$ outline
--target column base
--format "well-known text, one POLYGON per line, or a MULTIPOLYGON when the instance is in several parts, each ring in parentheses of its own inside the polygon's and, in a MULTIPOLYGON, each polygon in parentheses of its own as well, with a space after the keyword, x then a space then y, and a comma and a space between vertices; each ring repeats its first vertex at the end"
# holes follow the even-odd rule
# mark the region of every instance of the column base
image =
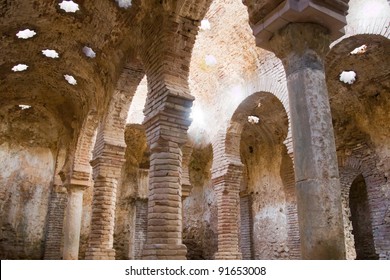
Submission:
POLYGON ((242 260, 242 253, 238 252, 218 252, 214 255, 214 259, 217 260, 242 260))
POLYGON ((115 260, 115 250, 113 249, 108 249, 92 248, 88 248, 86 252, 85 259, 88 260, 115 260))
POLYGON ((183 244, 178 245, 174 244, 145 244, 143 248, 142 257, 142 259, 147 260, 186 260, 187 249, 185 245, 183 244))

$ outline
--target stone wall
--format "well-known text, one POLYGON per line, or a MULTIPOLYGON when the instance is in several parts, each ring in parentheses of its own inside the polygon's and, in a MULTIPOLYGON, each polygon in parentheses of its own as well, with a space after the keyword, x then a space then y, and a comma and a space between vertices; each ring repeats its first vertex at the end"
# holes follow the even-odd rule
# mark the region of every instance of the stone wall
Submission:
POLYGON ((93 190, 93 186, 91 186, 84 191, 83 198, 82 214, 81 227, 80 240, 79 255, 79 259, 85 259, 85 255, 87 248, 88 243, 88 239, 90 232, 91 220, 92 208, 93 190))
POLYGON ((141 259, 142 248, 146 238, 147 214, 148 182, 149 170, 147 169, 149 164, 149 151, 147 147, 145 131, 142 125, 136 124, 127 124, 125 132, 125 139, 127 147, 125 155, 126 161, 122 168, 121 177, 117 192, 115 218, 114 245, 116 252, 116 259, 141 259))
POLYGON ((65 212, 68 200, 68 195, 66 189, 62 187, 58 186, 53 188, 50 198, 47 217, 47 226, 45 240, 45 244, 44 259, 58 260, 63 258, 63 228, 65 212))
POLYGON ((247 170, 246 174, 247 178, 247 192, 251 194, 253 223, 253 251, 255 259, 289 259, 288 235, 288 223, 285 188, 280 175, 283 146, 274 147, 258 140, 259 135, 249 135, 244 131, 241 146, 242 160, 247 170))
POLYGON ((240 247, 243 260, 249 260, 253 259, 253 252, 254 248, 253 247, 253 229, 252 206, 252 200, 250 195, 247 195, 240 197, 240 247))
POLYGON ((53 155, 50 149, 37 147, 26 147, 4 143, 0 145, 0 237, 0 259, 42 259, 44 251, 44 242, 49 200, 51 191, 51 183, 53 176, 55 164, 53 155))
POLYGON ((211 145, 203 147, 195 147, 192 154, 189 166, 190 181, 192 185, 192 190, 189 196, 183 201, 183 242, 187 247, 187 259, 212 259, 217 250, 217 220, 216 197, 211 181, 211 172, 212 152, 211 145))
POLYGON ((387 236, 389 236, 389 205, 388 184, 385 176, 380 164, 380 158, 374 151, 364 144, 360 144, 347 156, 340 154, 339 158, 340 164, 340 180, 342 188, 342 196, 344 219, 344 228, 346 243, 347 255, 347 259, 364 258, 374 258, 388 259, 390 242, 387 236), (364 210, 366 227, 371 227, 371 237, 359 238, 356 241, 356 232, 359 236, 360 225, 353 224, 353 220, 356 222, 354 211, 358 205, 351 205, 351 198, 355 196, 358 198, 364 196, 365 191, 366 200, 359 203, 360 207, 366 205, 365 212, 364 210), (351 193, 355 180, 361 175, 366 188, 361 189, 357 192, 351 193), (357 254, 358 248, 372 246, 376 247, 369 252, 357 254), (370 242, 374 244, 369 245, 370 242))

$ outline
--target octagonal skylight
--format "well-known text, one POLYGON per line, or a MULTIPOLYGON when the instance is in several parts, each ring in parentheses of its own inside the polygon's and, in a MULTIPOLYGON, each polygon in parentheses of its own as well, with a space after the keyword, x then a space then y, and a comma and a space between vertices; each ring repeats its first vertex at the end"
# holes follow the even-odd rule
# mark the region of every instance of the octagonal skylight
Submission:
POLYGON ((19 65, 15 65, 12 69, 12 71, 17 72, 24 71, 29 67, 25 64, 17 64, 19 65))
POLYGON ((213 66, 217 64, 217 62, 216 58, 212 55, 206 55, 205 60, 206 65, 211 66, 213 66))
POLYGON ((352 51, 349 53, 353 55, 359 54, 362 54, 366 52, 367 50, 367 44, 366 46, 365 44, 361 46, 356 48, 352 51))
POLYGON ((252 124, 256 124, 259 123, 259 117, 255 116, 248 116, 248 122, 252 124))
POLYGON ((22 30, 17 33, 16 36, 21 39, 27 39, 31 38, 36 35, 36 32, 34 30, 26 29, 24 30, 22 30))
POLYGON ((131 0, 116 0, 117 3, 119 7, 124 8, 129 8, 131 6, 132 2, 131 0))
POLYGON ((82 50, 83 50, 83 52, 86 56, 90 58, 94 58, 96 57, 96 53, 94 52, 92 48, 85 46, 84 46, 82 50))
POLYGON ((46 57, 53 58, 59 58, 59 53, 58 55, 57 51, 48 49, 44 50, 42 50, 42 54, 46 56, 46 57))
POLYGON ((21 110, 25 110, 31 108, 31 106, 29 105, 24 105, 20 104, 22 105, 18 105, 21 110))
POLYGON ((203 19, 201 22, 201 24, 200 29, 203 30, 210 30, 211 28, 210 23, 208 19, 203 19))
POLYGON ((340 75, 340 76, 339 80, 347 84, 353 84, 355 82, 356 78, 356 73, 353 71, 343 71, 340 75))
POLYGON ((79 5, 73 1, 65 1, 65 0, 60 3, 59 4, 60 8, 66 12, 71 13, 69 12, 74 13, 79 10, 79 5))
POLYGON ((67 81, 68 83, 72 85, 76 85, 77 84, 77 80, 71 75, 65 74, 64 77, 67 81))

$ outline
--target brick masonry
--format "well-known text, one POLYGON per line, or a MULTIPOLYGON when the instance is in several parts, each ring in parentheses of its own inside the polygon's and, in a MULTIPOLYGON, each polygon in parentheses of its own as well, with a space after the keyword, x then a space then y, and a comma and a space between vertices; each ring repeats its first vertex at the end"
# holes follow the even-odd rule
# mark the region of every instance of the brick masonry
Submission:
POLYGON ((67 193, 65 188, 57 187, 52 190, 48 212, 47 222, 46 237, 44 259, 49 260, 58 260, 62 259, 62 250, 63 226, 65 211, 67 203, 67 193))

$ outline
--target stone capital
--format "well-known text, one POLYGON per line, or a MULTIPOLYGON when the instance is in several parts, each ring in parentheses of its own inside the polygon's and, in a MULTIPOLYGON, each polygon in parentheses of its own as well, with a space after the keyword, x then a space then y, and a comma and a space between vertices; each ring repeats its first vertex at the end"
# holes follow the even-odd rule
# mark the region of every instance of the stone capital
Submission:
POLYGON ((307 49, 313 50, 321 56, 325 56, 329 50, 329 46, 331 42, 329 35, 329 31, 324 27, 318 24, 310 23, 291 23, 286 26, 278 31, 270 40, 271 48, 275 55, 281 59, 286 57, 292 53, 303 54, 307 49))
POLYGON ((329 46, 331 41, 328 29, 318 24, 310 23, 291 23, 278 31, 270 40, 270 47, 277 57, 281 59, 286 70, 287 75, 301 68, 307 67, 310 68, 323 70, 323 64, 322 60, 329 50, 329 46))

